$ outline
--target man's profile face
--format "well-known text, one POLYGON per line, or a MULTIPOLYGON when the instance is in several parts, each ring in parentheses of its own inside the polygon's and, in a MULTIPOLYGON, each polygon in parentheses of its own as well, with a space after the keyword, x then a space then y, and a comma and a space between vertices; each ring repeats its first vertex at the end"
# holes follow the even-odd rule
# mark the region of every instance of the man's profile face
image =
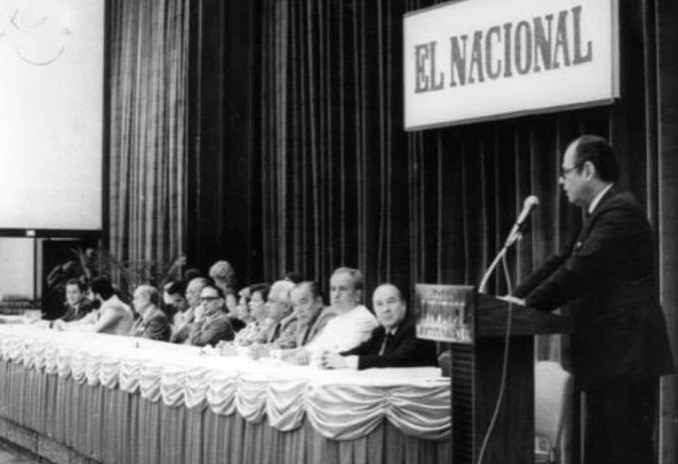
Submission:
POLYGON ((139 314, 143 314, 145 310, 150 304, 150 300, 148 294, 140 289, 136 289, 134 293, 133 298, 133 304, 134 308, 139 314))
POLYGON ((185 297, 185 296, 180 293, 175 293, 177 294, 172 294, 170 295, 171 303, 173 306, 175 308, 179 311, 184 311, 188 309, 189 305, 185 297))
POLYGON ((333 308, 346 311, 352 309, 358 305, 360 301, 361 291, 355 289, 355 282, 353 277, 347 272, 342 272, 332 276, 330 280, 330 292, 331 304, 333 308))
POLYGON ((216 289, 210 287, 206 287, 201 290, 199 300, 204 306, 205 310, 207 314, 213 314, 220 311, 224 308, 225 304, 224 299, 221 297, 216 289))
POLYGON ((262 295, 260 291, 255 291, 252 295, 250 302, 249 301, 250 316, 258 320, 262 319, 264 315, 264 304, 265 302, 262 295))
POLYGON ((68 284, 66 287, 66 297, 68 304, 72 306, 77 304, 84 296, 84 293, 82 292, 77 284, 68 284))
POLYGON ((318 298, 314 298, 306 285, 301 287, 295 288, 291 291, 290 296, 292 306, 300 324, 305 324, 315 317, 322 308, 322 301, 318 298))
POLYGON ((267 316, 273 320, 278 321, 282 319, 287 313, 289 309, 289 303, 283 298, 284 296, 282 291, 276 291, 276 289, 272 289, 268 296, 267 301, 265 305, 265 311, 267 316))
POLYGON ((563 161, 561 167, 561 174, 559 181, 563 187, 563 189, 567 196, 570 203, 582 206, 587 205, 587 182, 581 170, 582 167, 576 164, 576 151, 578 142, 573 142, 568 147, 563 157, 563 161))
POLYGON ((393 285, 388 284, 378 287, 373 294, 373 307, 379 323, 388 331, 398 326, 404 320, 406 313, 406 305, 398 289, 393 285))
POLYGON ((200 304, 200 296, 204 285, 201 281, 197 279, 192 279, 189 283, 186 289, 185 296, 188 303, 190 307, 195 308, 200 304))

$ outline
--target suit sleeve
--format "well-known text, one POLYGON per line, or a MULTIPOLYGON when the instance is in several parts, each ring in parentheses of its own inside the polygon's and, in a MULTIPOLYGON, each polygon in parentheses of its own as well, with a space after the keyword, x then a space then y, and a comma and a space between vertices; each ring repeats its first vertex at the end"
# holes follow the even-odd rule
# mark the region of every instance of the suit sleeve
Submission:
POLYGON ((616 207, 603 212, 595 219, 596 223, 592 225, 588 236, 584 242, 576 244, 567 260, 533 290, 526 298, 527 305, 544 310, 552 310, 596 287, 607 273, 619 272, 618 260, 623 259, 635 245, 635 235, 644 225, 641 217, 629 207, 616 207))
POLYGON ((219 317, 207 322, 205 318, 198 322, 193 323, 189 331, 189 338, 192 345, 201 347, 210 344, 212 345, 221 340, 233 340, 234 334, 232 327, 227 317, 219 317))
POLYGON ((435 342, 427 340, 423 340, 412 337, 408 337, 399 344, 393 352, 388 355, 360 355, 358 358, 358 370, 372 368, 386 368, 428 366, 437 366, 435 342))
POLYGON ((162 341, 168 341, 170 334, 170 328, 169 323, 166 318, 162 317, 154 317, 150 319, 148 324, 143 334, 143 338, 162 341))
POLYGON ((99 319, 92 328, 92 331, 97 332, 102 332, 112 327, 116 324, 122 319, 126 316, 125 310, 120 307, 107 307, 101 315, 99 319))
POLYGON ((567 259, 576 242, 576 237, 563 247, 559 253, 551 256, 543 265, 530 275, 513 290, 512 295, 519 298, 524 298, 553 274, 567 259))
POLYGON ((374 353, 378 352, 383 342, 384 331, 381 326, 373 330, 372 334, 368 339, 357 346, 349 350, 339 353, 342 356, 362 355, 370 353, 374 353))

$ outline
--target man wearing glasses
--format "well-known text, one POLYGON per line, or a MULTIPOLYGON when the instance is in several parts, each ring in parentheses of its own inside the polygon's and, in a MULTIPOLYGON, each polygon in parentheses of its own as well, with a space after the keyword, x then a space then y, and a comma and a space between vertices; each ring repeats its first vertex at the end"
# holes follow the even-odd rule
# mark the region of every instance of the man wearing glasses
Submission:
POLYGON ((626 463, 648 464, 656 462, 652 438, 659 377, 674 372, 664 315, 658 301, 655 271, 653 233, 642 208, 632 195, 616 187, 618 168, 613 150, 602 137, 585 135, 571 142, 564 155, 559 181, 570 202, 584 209, 586 217, 580 232, 560 253, 549 258, 544 265, 529 276, 516 288, 511 300, 547 312, 563 306, 573 321, 574 329, 571 338, 572 363, 576 385, 585 395, 585 464, 626 463))
POLYGON ((191 345, 203 347, 207 345, 215 345, 220 341, 231 341, 234 337, 234 332, 231 324, 225 311, 225 299, 223 291, 210 283, 202 288, 200 295, 200 301, 204 308, 204 316, 189 325, 189 341, 191 345))

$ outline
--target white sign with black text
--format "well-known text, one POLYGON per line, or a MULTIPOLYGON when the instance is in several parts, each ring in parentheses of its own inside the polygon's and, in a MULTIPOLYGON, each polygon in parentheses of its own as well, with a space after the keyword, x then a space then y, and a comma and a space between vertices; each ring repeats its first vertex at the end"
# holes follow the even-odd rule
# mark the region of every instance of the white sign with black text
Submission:
POLYGON ((412 130, 543 112, 612 103, 619 95, 618 72, 618 19, 617 0, 461 0, 407 13, 404 18, 404 76, 405 130, 412 130))

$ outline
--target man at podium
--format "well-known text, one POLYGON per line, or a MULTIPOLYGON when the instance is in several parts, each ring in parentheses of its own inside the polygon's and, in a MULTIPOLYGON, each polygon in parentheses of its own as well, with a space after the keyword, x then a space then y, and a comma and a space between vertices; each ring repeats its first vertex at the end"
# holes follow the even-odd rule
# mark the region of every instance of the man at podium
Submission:
POLYGON ((656 462, 652 437, 659 377, 674 372, 665 319, 656 292, 653 233, 642 208, 630 193, 619 189, 616 184, 618 168, 614 153, 606 140, 598 136, 584 135, 570 143, 563 157, 559 181, 570 202, 583 208, 586 216, 581 231, 560 253, 551 257, 515 289, 513 296, 520 303, 546 312, 564 306, 573 320, 574 330, 571 336, 572 362, 576 386, 586 393, 585 464, 632 462, 638 464, 656 462))

